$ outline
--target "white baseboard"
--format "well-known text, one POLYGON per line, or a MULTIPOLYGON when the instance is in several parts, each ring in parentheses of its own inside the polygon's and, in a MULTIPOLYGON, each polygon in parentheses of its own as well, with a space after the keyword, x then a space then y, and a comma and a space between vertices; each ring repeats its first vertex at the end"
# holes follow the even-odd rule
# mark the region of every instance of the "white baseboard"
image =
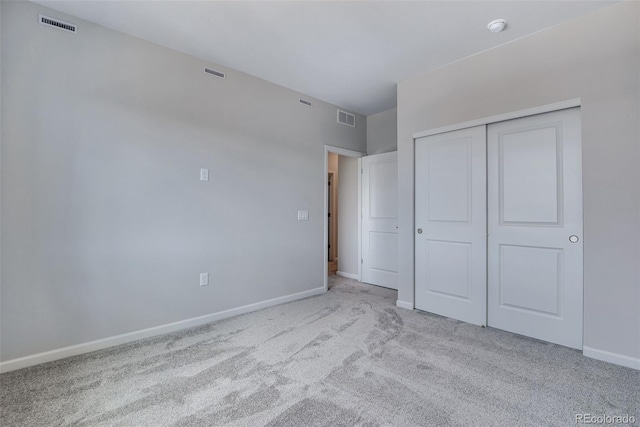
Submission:
POLYGON ((619 354, 597 349, 585 346, 583 346, 583 354, 584 356, 611 363, 618 365, 635 369, 640 371, 640 358, 636 358, 619 354))
POLYGON ((266 308, 301 299, 321 294, 325 292, 324 286, 314 289, 247 305, 223 311, 180 321, 97 340, 53 350, 6 361, 0 363, 0 373, 16 370, 77 355, 83 354, 134 341, 164 334, 200 325, 266 308))
POLYGON ((402 308, 410 310, 412 310, 414 309, 414 305, 415 304, 407 302, 398 300, 396 302, 396 306, 402 308))
POLYGON ((359 276, 356 274, 349 273, 340 271, 338 271, 337 270, 336 275, 347 278, 357 280, 359 280, 359 276))

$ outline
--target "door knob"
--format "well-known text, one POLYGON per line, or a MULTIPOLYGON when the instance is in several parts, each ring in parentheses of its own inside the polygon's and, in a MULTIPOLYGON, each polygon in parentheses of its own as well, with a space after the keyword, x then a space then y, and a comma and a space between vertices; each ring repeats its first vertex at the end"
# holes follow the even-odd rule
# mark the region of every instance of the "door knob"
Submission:
POLYGON ((423 232, 424 231, 420 228, 418 228, 417 231, 418 234, 422 234, 423 232))
POLYGON ((575 235, 571 235, 569 238, 569 241, 572 243, 577 243, 579 241, 579 237, 575 235))

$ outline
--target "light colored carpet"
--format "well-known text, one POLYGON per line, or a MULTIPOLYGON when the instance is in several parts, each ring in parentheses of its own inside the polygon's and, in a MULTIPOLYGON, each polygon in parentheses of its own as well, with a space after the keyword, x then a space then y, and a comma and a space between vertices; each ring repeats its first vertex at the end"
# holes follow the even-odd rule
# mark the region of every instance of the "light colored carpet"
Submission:
POLYGON ((0 375, 1 426, 205 426, 214 425, 261 426, 425 425, 430 426, 564 426, 575 425, 575 413, 619 415, 631 414, 640 419, 640 372, 585 358, 577 351, 488 328, 484 329, 437 316, 395 308, 396 292, 333 276, 327 294, 163 336, 0 375))

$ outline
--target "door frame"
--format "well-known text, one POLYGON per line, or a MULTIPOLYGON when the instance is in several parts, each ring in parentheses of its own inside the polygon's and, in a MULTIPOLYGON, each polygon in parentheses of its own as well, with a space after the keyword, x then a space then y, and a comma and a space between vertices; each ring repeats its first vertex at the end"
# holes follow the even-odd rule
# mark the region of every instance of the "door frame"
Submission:
MULTIPOLYGON (((330 153, 359 159, 367 155, 365 153, 329 145, 324 145, 324 162, 323 179, 324 197, 323 206, 323 248, 322 252, 323 256, 323 285, 325 293, 328 289, 328 258, 327 254, 328 246, 328 187, 327 183, 328 169, 328 154, 330 153)), ((361 259, 361 174, 358 174, 358 255, 361 259)), ((358 280, 361 280, 361 264, 359 264, 358 271, 358 280)), ((358 167, 361 168, 361 161, 358 159, 358 167)))

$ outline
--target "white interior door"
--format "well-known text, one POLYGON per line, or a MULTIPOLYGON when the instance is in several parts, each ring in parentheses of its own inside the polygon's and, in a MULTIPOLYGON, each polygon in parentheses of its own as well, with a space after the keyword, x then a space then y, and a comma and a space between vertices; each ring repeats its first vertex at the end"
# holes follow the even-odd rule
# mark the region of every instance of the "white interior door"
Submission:
POLYGON ((415 178, 415 302, 416 308, 478 325, 486 325, 486 134, 485 125, 416 139, 415 156, 416 161, 415 178))
POLYGON ((574 348, 582 349, 583 293, 583 277, 581 139, 579 109, 575 108, 488 125, 488 256, 489 302, 488 321, 490 326, 574 348))
POLYGON ((397 203, 398 192, 397 167, 397 152, 367 156, 362 158, 362 277, 363 282, 390 288, 397 289, 398 254, 397 217, 398 208, 397 203))

